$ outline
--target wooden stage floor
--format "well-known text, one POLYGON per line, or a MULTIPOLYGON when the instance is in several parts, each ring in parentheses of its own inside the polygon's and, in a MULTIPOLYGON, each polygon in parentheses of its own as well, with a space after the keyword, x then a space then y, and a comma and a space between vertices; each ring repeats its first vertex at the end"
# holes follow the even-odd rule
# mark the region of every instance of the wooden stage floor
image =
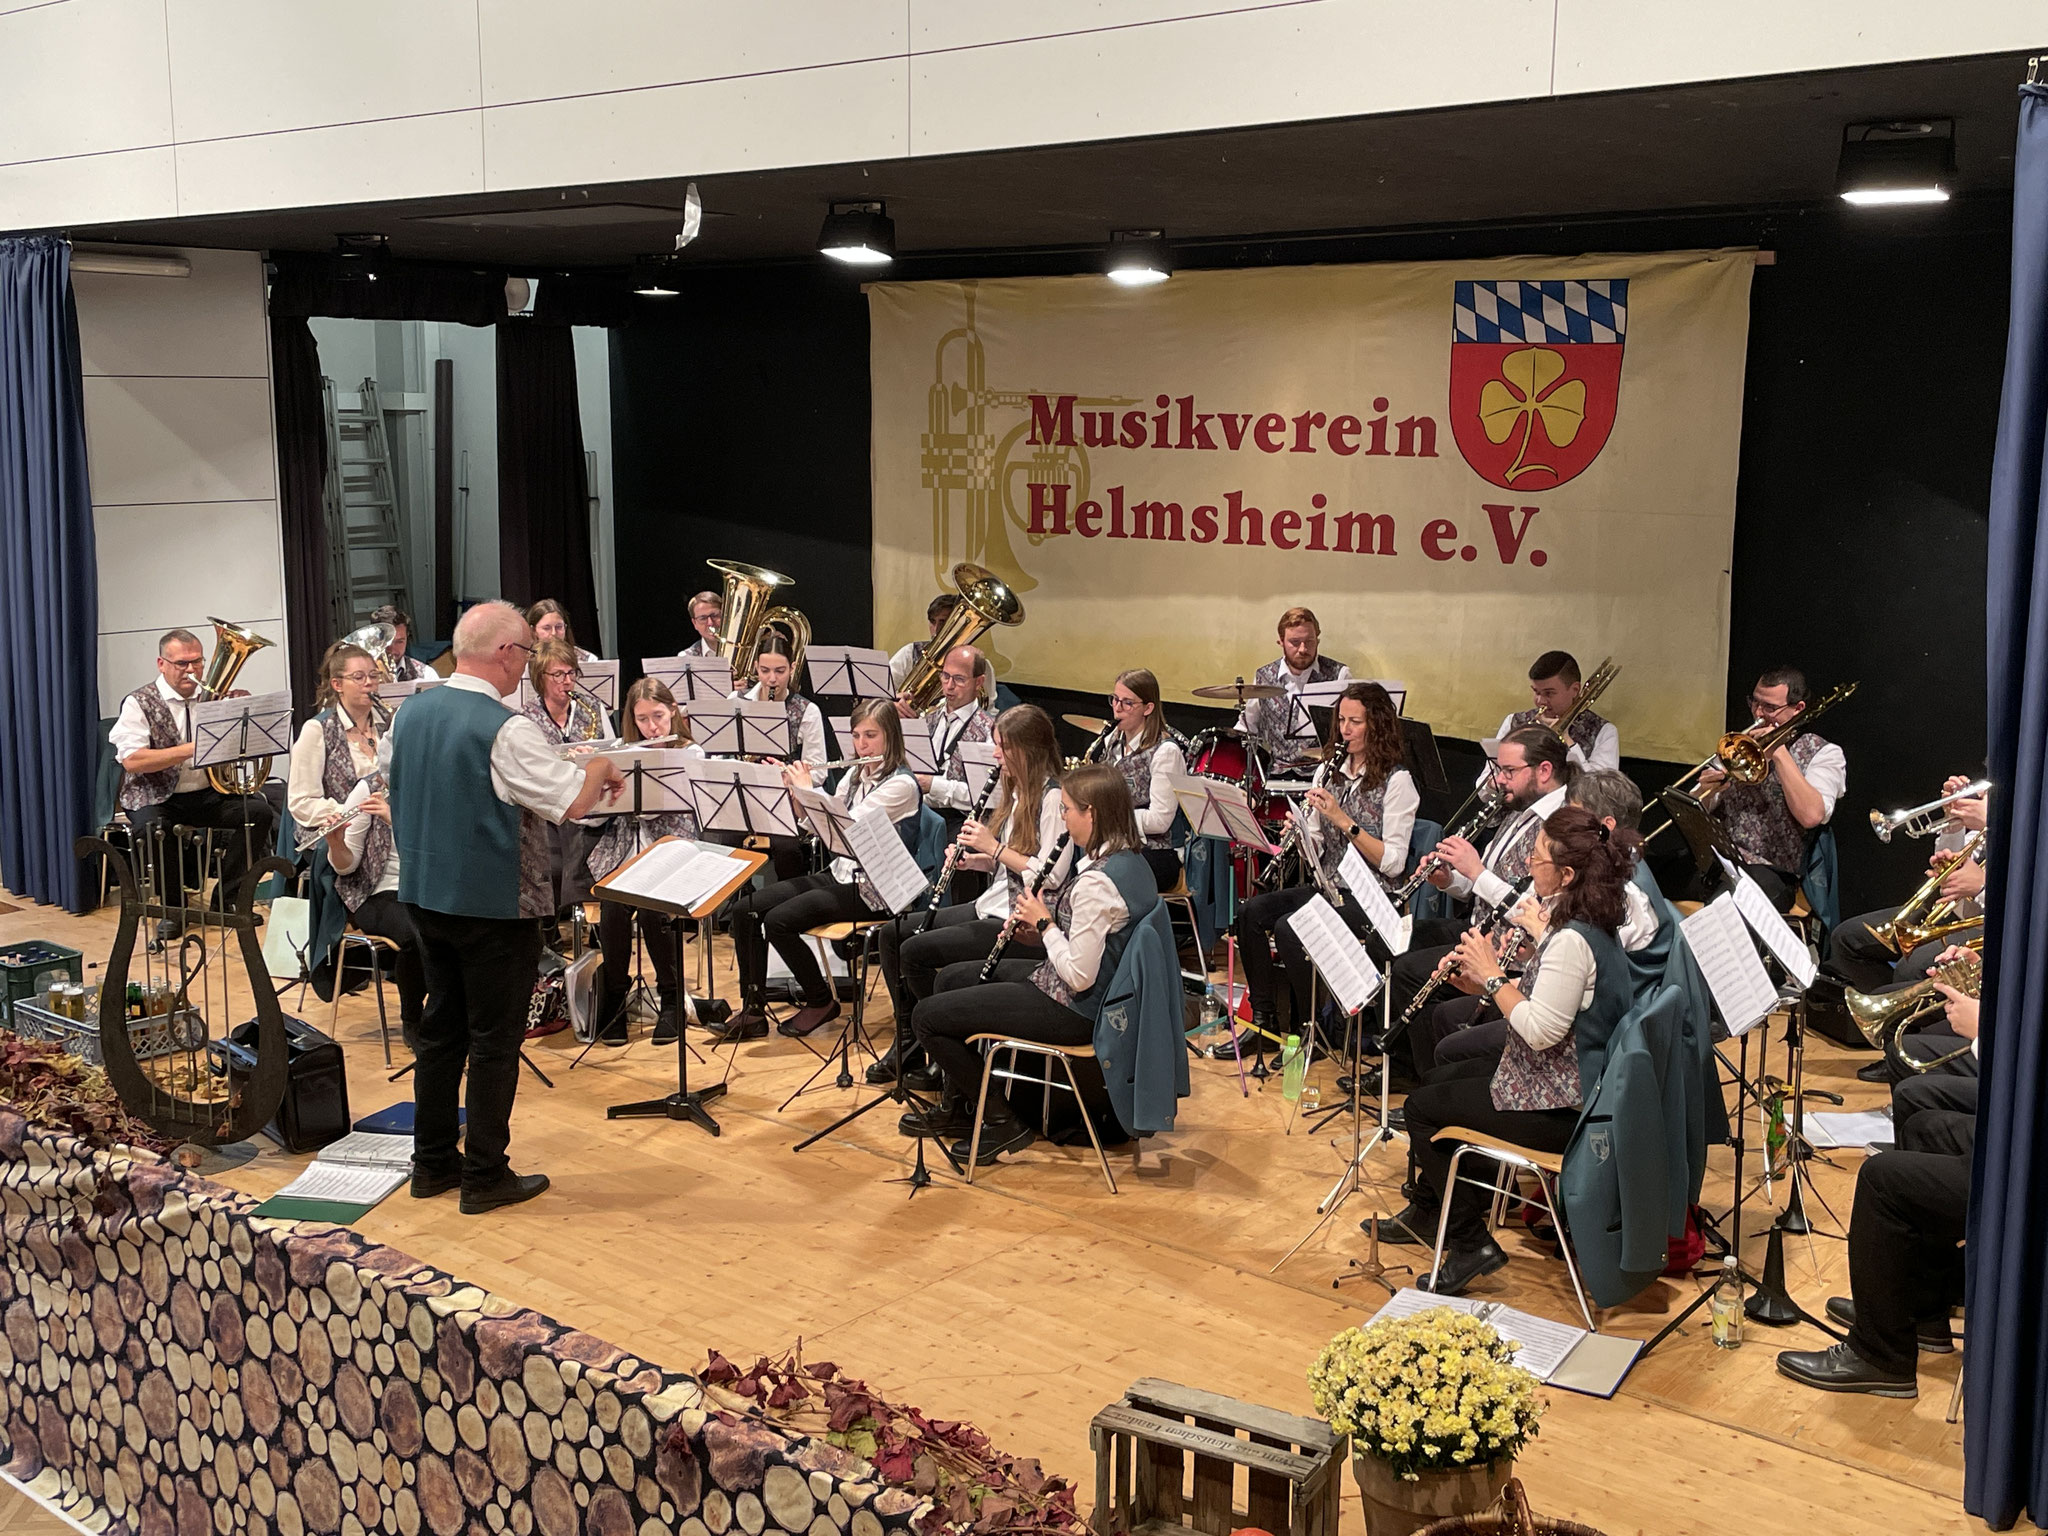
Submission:
MULTIPOLYGON (((1374 1199, 1399 1207, 1400 1151, 1375 1154, 1380 1189, 1357 1196, 1277 1275, 1272 1266, 1316 1220, 1315 1205, 1342 1170, 1351 1137, 1291 1132, 1278 1081, 1242 1097, 1231 1065, 1198 1062, 1179 1130, 1111 1156, 1123 1194, 1110 1197, 1088 1150, 1038 1147, 967 1186, 945 1171, 912 1201, 901 1184, 911 1149, 885 1108, 800 1156, 790 1146, 872 1092, 824 1090, 777 1108, 816 1063, 802 1043, 776 1037, 737 1048, 717 1137, 667 1120, 606 1121, 605 1105, 656 1096, 675 1087, 675 1050, 651 1047, 640 1024, 628 1049, 595 1051, 572 1072, 575 1044, 566 1032, 532 1049, 555 1088, 523 1075, 513 1123, 514 1166, 551 1175, 551 1192, 525 1206, 476 1219, 459 1215, 453 1195, 418 1203, 399 1191, 364 1219, 365 1234, 673 1368, 696 1369, 712 1346, 733 1357, 780 1350, 794 1340, 906 1401, 981 1425, 996 1441, 1092 1488, 1087 1421, 1136 1377, 1162 1377, 1298 1412, 1311 1412, 1304 1373, 1326 1338, 1375 1311, 1386 1293, 1369 1282, 1331 1283, 1365 1244, 1356 1224, 1374 1199)), ((1619 1535, 1765 1531, 1933 1533, 1984 1529, 1961 1511, 1961 1426, 1943 1422, 1960 1355, 1923 1361, 1917 1402, 1814 1394, 1775 1374, 1776 1350, 1825 1344, 1814 1328, 1751 1329, 1740 1351, 1714 1349, 1703 1311, 1635 1370, 1612 1402, 1552 1389, 1541 1434, 1520 1465, 1536 1509, 1619 1535)), ((359 993, 338 1013, 357 1117, 408 1096, 384 1077, 373 1001, 359 993)), ((1564 1268, 1508 1244, 1517 1258, 1480 1291, 1555 1319, 1577 1317, 1564 1268)), ((110 911, 80 919, 26 904, 0 919, 0 942, 45 936, 103 958, 115 925, 110 911)), ((1847 1288, 1844 1243, 1819 1235, 1787 1244, 1788 1286, 1810 1312, 1847 1288)), ((1606 1331, 1647 1338, 1698 1292, 1690 1280, 1663 1281, 1601 1322, 1606 1331)), ((1842 1091, 1850 1108, 1875 1107, 1884 1095, 1852 1075, 1864 1059, 1820 1041, 1808 1052, 1808 1085, 1842 1091)), ((1857 1153, 1815 1168, 1815 1224, 1839 1232, 1848 1219, 1857 1153)), ((277 1189, 305 1163, 259 1138, 263 1153, 222 1180, 258 1195, 277 1189)), ((1729 1204, 1732 1161, 1718 1151, 1704 1198, 1717 1215, 1729 1204)), ((713 1081, 734 1053, 706 1051, 691 1080, 713 1081)), ((1363 1531, 1347 1473, 1346 1536, 1363 1531)), ((1762 1229, 1762 1196, 1746 1202, 1746 1226, 1762 1229)), ((307 1020, 328 1028, 329 1007, 308 999, 307 1020)), ((1763 1239, 1749 1236, 1744 1258, 1761 1267, 1763 1239)))

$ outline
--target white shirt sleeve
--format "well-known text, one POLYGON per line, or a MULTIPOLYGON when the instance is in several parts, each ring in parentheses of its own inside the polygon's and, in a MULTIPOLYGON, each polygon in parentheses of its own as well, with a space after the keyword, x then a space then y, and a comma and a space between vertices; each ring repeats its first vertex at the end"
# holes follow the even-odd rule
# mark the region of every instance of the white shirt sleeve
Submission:
POLYGON ((338 814, 341 806, 324 793, 325 749, 324 729, 316 717, 304 724, 290 754, 287 787, 287 808, 300 831, 307 831, 338 814))
POLYGON ((1380 863, 1380 872, 1391 879, 1399 879, 1406 867, 1414 824, 1419 808, 1419 791, 1410 773, 1404 768, 1398 768, 1390 775, 1383 798, 1381 839, 1385 848, 1380 863))
POLYGON ((1659 928, 1659 919, 1655 909, 1644 891, 1631 880, 1624 884, 1625 910, 1624 919, 1617 936, 1624 950, 1629 953, 1639 953, 1655 939, 1659 928))
POLYGON ((1163 737, 1151 759, 1149 785, 1149 807, 1134 813, 1139 832, 1148 837, 1164 835, 1170 828, 1179 809, 1172 787, 1172 778, 1185 774, 1185 756, 1179 745, 1170 738, 1163 737))
POLYGON ((532 718, 519 714, 509 716, 506 725, 495 734, 490 755, 493 791, 500 800, 532 812, 558 825, 582 790, 585 774, 582 765, 559 756, 532 718))
POLYGON ((132 695, 124 697, 114 725, 110 730, 109 737, 117 761, 122 761, 137 752, 148 748, 150 739, 149 726, 140 704, 132 695))
POLYGON ((1582 754, 1582 765, 1594 770, 1619 770, 1621 757, 1618 728, 1612 721, 1603 724, 1597 734, 1590 754, 1582 754))
POLYGON ((1802 771, 1806 781, 1822 798, 1824 809, 1823 821, 1830 820, 1837 801, 1846 788, 1846 759, 1842 747, 1828 742, 1802 771))
POLYGON ((799 728, 799 760, 808 764, 822 764, 830 759, 826 749, 824 725, 821 711, 815 703, 806 701, 799 728))
POLYGON ((892 688, 900 693, 915 661, 914 642, 902 646, 890 657, 889 666, 892 688))
MULTIPOLYGON (((1477 879, 1469 883, 1469 893, 1496 909, 1513 895, 1514 886, 1491 869, 1483 869, 1477 879)), ((1454 875, 1452 887, 1455 894, 1464 895, 1456 889, 1463 881, 1461 876, 1454 875)))
POLYGON ((1101 867, 1092 867, 1078 876, 1073 886, 1068 933, 1056 925, 1048 928, 1043 936, 1047 955, 1063 980, 1076 993, 1085 992, 1096 983, 1108 936, 1129 922, 1129 915, 1111 877, 1101 867))
POLYGON ((1583 936, 1565 927, 1549 935, 1542 949, 1542 962, 1532 989, 1508 1016, 1508 1023, 1533 1050, 1546 1050, 1560 1043, 1569 1033, 1579 1012, 1590 1003, 1595 988, 1596 968, 1593 953, 1583 936))

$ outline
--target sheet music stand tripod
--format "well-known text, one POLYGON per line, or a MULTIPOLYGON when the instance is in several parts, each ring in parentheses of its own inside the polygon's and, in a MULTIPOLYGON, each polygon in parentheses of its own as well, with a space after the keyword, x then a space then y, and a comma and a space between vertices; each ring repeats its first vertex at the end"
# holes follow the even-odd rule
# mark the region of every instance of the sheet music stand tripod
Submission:
MULTIPOLYGON (((689 1087, 688 1068, 691 1049, 680 1026, 677 1039, 678 1090, 660 1098, 608 1106, 606 1119, 656 1117, 694 1123, 716 1138, 722 1129, 704 1106, 727 1092, 728 1084, 722 1080, 698 1091, 689 1087)), ((607 889, 607 884, 638 861, 642 854, 627 861, 593 889, 606 892, 604 897, 643 910, 657 911, 674 919, 690 917, 702 924, 767 861, 765 855, 746 850, 734 850, 731 856, 744 861, 747 866, 693 909, 655 897, 607 889)), ((678 977, 684 973, 685 938, 680 921, 673 922, 675 961, 678 977)))

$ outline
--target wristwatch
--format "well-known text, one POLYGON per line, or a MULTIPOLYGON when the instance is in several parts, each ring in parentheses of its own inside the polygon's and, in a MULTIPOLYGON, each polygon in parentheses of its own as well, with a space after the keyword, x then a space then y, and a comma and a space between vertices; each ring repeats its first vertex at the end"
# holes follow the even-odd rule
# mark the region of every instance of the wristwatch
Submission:
POLYGON ((1036 932, 1042 936, 1052 924, 1052 917, 1048 916, 1037 920, 1034 926, 1036 932))
POLYGON ((1483 985, 1483 997, 1490 1001, 1509 983, 1509 977, 1503 973, 1488 978, 1483 985))

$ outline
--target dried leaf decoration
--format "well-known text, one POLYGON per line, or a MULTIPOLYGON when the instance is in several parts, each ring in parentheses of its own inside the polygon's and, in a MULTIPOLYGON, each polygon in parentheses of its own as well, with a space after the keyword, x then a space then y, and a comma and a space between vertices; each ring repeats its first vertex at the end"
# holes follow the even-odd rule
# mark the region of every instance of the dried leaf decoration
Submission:
POLYGON ((1488 381, 1480 391, 1479 416, 1489 442, 1503 444, 1519 427, 1523 435, 1515 459, 1504 476, 1511 485, 1521 474, 1541 470, 1556 475, 1555 467, 1527 460, 1539 418, 1547 440, 1556 447, 1568 446, 1577 436, 1586 415, 1586 387, 1582 379, 1558 383, 1566 368, 1564 357, 1549 348, 1527 347, 1509 354, 1501 361, 1502 378, 1488 381))

